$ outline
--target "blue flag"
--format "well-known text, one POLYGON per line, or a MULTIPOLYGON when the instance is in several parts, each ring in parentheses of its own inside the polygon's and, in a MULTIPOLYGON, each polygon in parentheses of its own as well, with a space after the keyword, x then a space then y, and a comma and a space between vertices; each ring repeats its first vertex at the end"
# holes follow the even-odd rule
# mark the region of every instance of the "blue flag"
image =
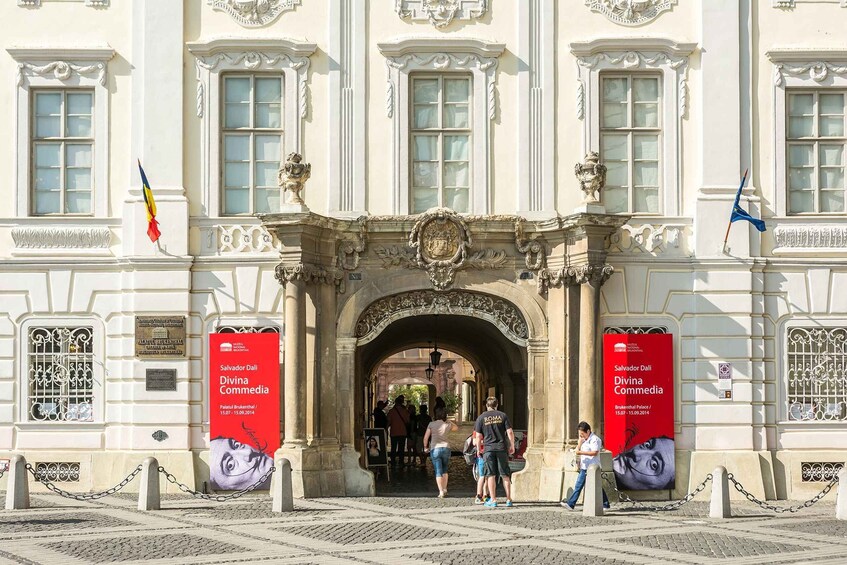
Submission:
POLYGON ((753 218, 748 212, 741 208, 739 202, 746 179, 747 175, 747 171, 745 171, 733 205, 730 222, 734 222, 740 220, 745 220, 751 222, 758 231, 763 232, 767 229, 764 220, 753 218))

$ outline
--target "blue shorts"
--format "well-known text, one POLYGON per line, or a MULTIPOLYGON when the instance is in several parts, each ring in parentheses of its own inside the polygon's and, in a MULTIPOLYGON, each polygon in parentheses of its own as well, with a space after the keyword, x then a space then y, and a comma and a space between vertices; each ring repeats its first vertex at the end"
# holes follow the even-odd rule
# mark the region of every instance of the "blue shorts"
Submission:
POLYGON ((483 477, 485 476, 484 467, 484 460, 482 456, 477 457, 477 463, 478 475, 479 477, 483 477))
POLYGON ((451 451, 449 447, 439 447, 441 448, 436 448, 431 451, 430 455, 433 465, 435 477, 439 477, 448 473, 448 467, 451 451))

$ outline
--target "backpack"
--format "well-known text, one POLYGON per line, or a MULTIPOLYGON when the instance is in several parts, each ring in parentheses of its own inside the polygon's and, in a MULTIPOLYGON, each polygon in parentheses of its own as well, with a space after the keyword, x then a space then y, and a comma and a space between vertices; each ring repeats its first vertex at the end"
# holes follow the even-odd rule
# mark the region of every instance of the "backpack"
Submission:
POLYGON ((465 440, 462 453, 465 461, 467 465, 472 466, 475 462, 478 456, 476 447, 473 442, 473 433, 465 440))

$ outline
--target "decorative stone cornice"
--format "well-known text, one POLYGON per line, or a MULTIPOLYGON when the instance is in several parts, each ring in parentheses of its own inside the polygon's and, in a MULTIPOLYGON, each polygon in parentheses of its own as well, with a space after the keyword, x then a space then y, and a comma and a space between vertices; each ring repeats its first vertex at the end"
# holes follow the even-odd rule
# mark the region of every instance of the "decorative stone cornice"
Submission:
POLYGON ((207 4, 215 11, 225 11, 238 23, 243 26, 252 28, 264 26, 274 21, 285 11, 293 10, 301 4, 301 0, 207 0, 207 4))
POLYGON ((432 290, 420 290, 397 294, 380 299, 373 303, 360 315, 356 328, 359 345, 369 342, 378 336, 380 332, 392 322, 405 317, 429 314, 447 314, 471 316, 491 321, 509 340, 525 346, 528 338, 528 327, 522 314, 513 304, 500 298, 485 294, 463 291, 440 292, 432 290))
MULTIPOLYGON (((108 8, 110 4, 110 0, 84 0, 84 6, 96 8, 108 8)), ((44 0, 17 0, 17 5, 21 7, 36 8, 40 8, 44 0)))
POLYGON ((188 50, 196 56, 195 63, 197 85, 196 100, 197 116, 203 117, 205 105, 205 86, 203 71, 210 74, 223 64, 229 67, 241 68, 246 71, 278 70, 286 68, 293 69, 297 74, 298 111, 301 119, 307 116, 307 77, 310 63, 309 57, 316 51, 316 44, 283 38, 258 40, 233 38, 220 38, 204 42, 188 43, 188 50))
POLYGON ((450 25, 453 20, 468 20, 481 18, 488 10, 487 0, 395 0, 395 11, 400 18, 416 21, 423 21, 428 20, 435 28, 442 28, 450 25))
POLYGON ((626 224, 610 236, 607 247, 608 253, 660 255, 660 254, 689 256, 688 240, 691 236, 691 222, 682 223, 662 223, 626 224))
POLYGON ((767 57, 774 65, 773 81, 775 86, 783 86, 786 76, 798 76, 807 75, 811 80, 820 83, 828 79, 831 75, 842 76, 847 75, 847 52, 843 49, 816 49, 812 50, 796 49, 774 49, 766 52, 767 57))
POLYGON ((36 226, 21 226, 12 228, 12 238, 17 249, 42 249, 46 250, 57 249, 108 249, 111 239, 111 230, 107 227, 82 227, 36 226))
POLYGON ((379 50, 386 58, 387 81, 386 92, 386 110, 388 117, 393 117, 396 103, 397 73, 404 70, 428 70, 437 71, 460 70, 477 70, 485 76, 487 98, 486 102, 488 118, 492 120, 496 117, 495 75, 499 57, 505 49, 505 44, 467 38, 427 38, 413 37, 378 43, 379 50))
POLYGON ((115 52, 110 46, 99 47, 62 49, 58 48, 37 48, 15 47, 6 50, 17 63, 17 86, 22 86, 26 76, 51 76, 55 79, 64 82, 68 81, 75 75, 94 75, 101 86, 106 86, 107 76, 107 62, 113 57, 115 52))
POLYGON ((662 12, 671 10, 678 0, 585 0, 585 4, 591 11, 603 14, 606 18, 615 23, 628 26, 634 26, 644 24, 658 17, 662 12))

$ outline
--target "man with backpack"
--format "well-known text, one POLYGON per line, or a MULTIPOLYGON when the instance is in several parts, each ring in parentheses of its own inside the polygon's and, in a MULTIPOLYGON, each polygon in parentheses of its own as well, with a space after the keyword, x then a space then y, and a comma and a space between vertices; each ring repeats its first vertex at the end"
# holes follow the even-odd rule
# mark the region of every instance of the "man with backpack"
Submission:
POLYGON ((423 439, 429 424, 432 420, 428 413, 428 407, 425 403, 420 406, 420 414, 418 414, 416 421, 417 431, 415 448, 420 461, 420 468, 426 468, 426 454, 424 451, 423 439))

